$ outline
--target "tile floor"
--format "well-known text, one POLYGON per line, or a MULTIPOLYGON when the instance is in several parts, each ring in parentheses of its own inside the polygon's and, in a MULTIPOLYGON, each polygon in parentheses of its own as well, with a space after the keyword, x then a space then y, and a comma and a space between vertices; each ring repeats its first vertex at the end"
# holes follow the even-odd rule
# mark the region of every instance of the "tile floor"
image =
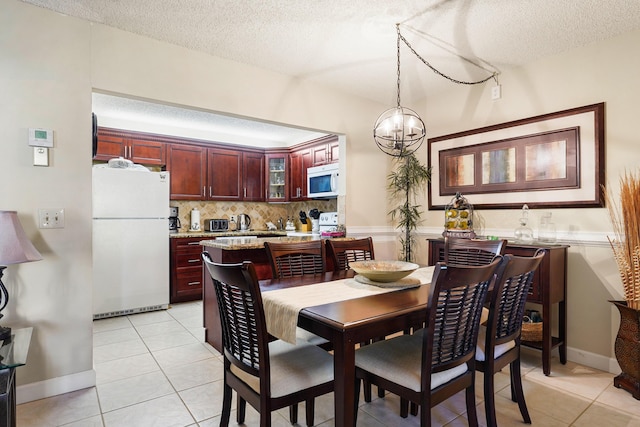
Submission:
MULTIPOLYGON (((201 302, 175 304, 168 310, 94 321, 94 360, 98 386, 20 405, 17 409, 18 427, 72 426, 77 427, 218 426, 221 409, 221 386, 222 362, 216 351, 203 341, 201 302)), ((534 426, 640 426, 640 404, 626 392, 612 387, 613 375, 572 363, 563 366, 556 359, 552 366, 552 376, 546 377, 542 374, 539 353, 529 349, 523 356, 523 368, 525 395, 534 426)), ((399 399, 390 395, 367 404, 361 400, 357 426, 419 426, 417 417, 399 418, 399 399)), ((499 373, 496 379, 498 422, 501 427, 523 425, 517 405, 509 400, 508 372, 499 373)), ((460 394, 433 409, 433 424, 439 426, 466 426, 464 396, 460 394)), ((333 427, 333 398, 331 393, 316 400, 315 425, 333 427)), ((288 426, 288 410, 284 410, 272 414, 273 426, 288 426)), ((479 422, 485 427, 482 385, 476 391, 479 422)), ((258 415, 248 404, 246 425, 258 425, 258 415)), ((304 408, 300 407, 300 421, 304 420, 304 408)), ((231 416, 231 425, 235 425, 235 411, 231 416)), ((477 375, 477 384, 481 384, 482 374, 477 375)))

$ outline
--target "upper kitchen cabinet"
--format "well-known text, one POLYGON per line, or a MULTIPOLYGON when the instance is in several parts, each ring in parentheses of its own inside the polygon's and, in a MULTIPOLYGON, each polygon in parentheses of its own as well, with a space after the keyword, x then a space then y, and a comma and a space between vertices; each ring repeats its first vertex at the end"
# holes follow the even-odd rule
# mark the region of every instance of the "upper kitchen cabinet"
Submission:
POLYGON ((289 201, 299 201, 307 199, 307 169, 310 167, 331 163, 339 162, 339 147, 338 136, 331 135, 326 137, 295 146, 289 154, 289 201))
POLYGON ((289 182, 289 201, 299 201, 307 199, 307 189, 306 174, 307 168, 313 166, 311 151, 309 148, 305 148, 292 151, 289 155, 289 163, 290 167, 289 182))
POLYGON ((313 145, 310 147, 313 165, 311 166, 317 166, 329 163, 334 163, 339 161, 339 143, 336 135, 330 135, 329 136, 313 141, 313 145))
POLYGON ((207 149, 207 168, 208 166, 207 181, 208 185, 206 198, 216 200, 241 200, 242 152, 234 150, 220 149, 210 149, 207 149))
POLYGON ((217 148, 207 148, 208 185, 207 200, 229 200, 264 201, 264 154, 260 152, 233 150, 217 148))
POLYGON ((271 202, 283 202, 288 200, 289 196, 289 183, 288 152, 283 152, 277 153, 273 152, 265 155, 266 173, 266 201, 271 202))
POLYGON ((138 164, 164 166, 166 163, 166 144, 154 138, 153 136, 139 133, 107 128, 98 128, 98 138, 96 154, 93 160, 103 161, 107 161, 113 158, 122 157, 138 164))
POLYGON ((243 154, 243 166, 242 181, 243 195, 242 200, 249 201, 265 201, 265 180, 264 176, 265 172, 265 155, 261 152, 253 152, 245 151, 243 154))
POLYGON ((167 169, 170 173, 170 200, 204 200, 206 192, 207 182, 207 149, 199 146, 182 144, 169 144, 167 149, 168 155, 167 169))

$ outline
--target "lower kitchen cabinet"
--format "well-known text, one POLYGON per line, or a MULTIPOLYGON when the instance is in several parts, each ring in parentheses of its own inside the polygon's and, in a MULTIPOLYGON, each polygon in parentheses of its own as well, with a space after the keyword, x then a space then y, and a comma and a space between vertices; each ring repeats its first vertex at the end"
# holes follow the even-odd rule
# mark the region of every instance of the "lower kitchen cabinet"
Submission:
POLYGON ((170 238, 170 302, 175 303, 202 299, 203 272, 201 255, 202 251, 202 247, 199 243, 203 238, 170 238))

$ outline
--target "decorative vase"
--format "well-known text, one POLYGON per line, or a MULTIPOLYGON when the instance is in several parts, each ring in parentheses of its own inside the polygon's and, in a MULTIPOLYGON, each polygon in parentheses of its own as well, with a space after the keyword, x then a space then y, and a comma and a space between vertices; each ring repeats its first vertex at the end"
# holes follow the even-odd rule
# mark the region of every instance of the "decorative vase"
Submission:
POLYGON ((628 307, 626 301, 610 301, 618 308, 621 318, 619 329, 615 343, 615 355, 622 372, 622 373, 614 378, 614 387, 621 388, 631 393, 634 398, 640 400, 640 310, 628 307))

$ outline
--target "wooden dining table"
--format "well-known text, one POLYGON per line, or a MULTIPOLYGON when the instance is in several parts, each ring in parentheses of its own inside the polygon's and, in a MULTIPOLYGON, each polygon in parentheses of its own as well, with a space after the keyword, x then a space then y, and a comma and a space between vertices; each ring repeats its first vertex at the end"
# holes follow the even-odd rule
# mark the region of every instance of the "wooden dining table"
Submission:
MULTIPOLYGON (((333 346, 334 362, 334 382, 335 426, 354 426, 356 413, 355 402, 355 352, 357 344, 412 328, 425 322, 429 290, 428 282, 421 285, 406 289, 392 289, 385 293, 344 300, 302 308, 299 312, 297 326, 331 341, 333 346)), ((322 274, 321 275, 282 279, 273 279, 260 282, 264 302, 270 299, 271 290, 290 288, 353 277, 353 271, 322 274)))

